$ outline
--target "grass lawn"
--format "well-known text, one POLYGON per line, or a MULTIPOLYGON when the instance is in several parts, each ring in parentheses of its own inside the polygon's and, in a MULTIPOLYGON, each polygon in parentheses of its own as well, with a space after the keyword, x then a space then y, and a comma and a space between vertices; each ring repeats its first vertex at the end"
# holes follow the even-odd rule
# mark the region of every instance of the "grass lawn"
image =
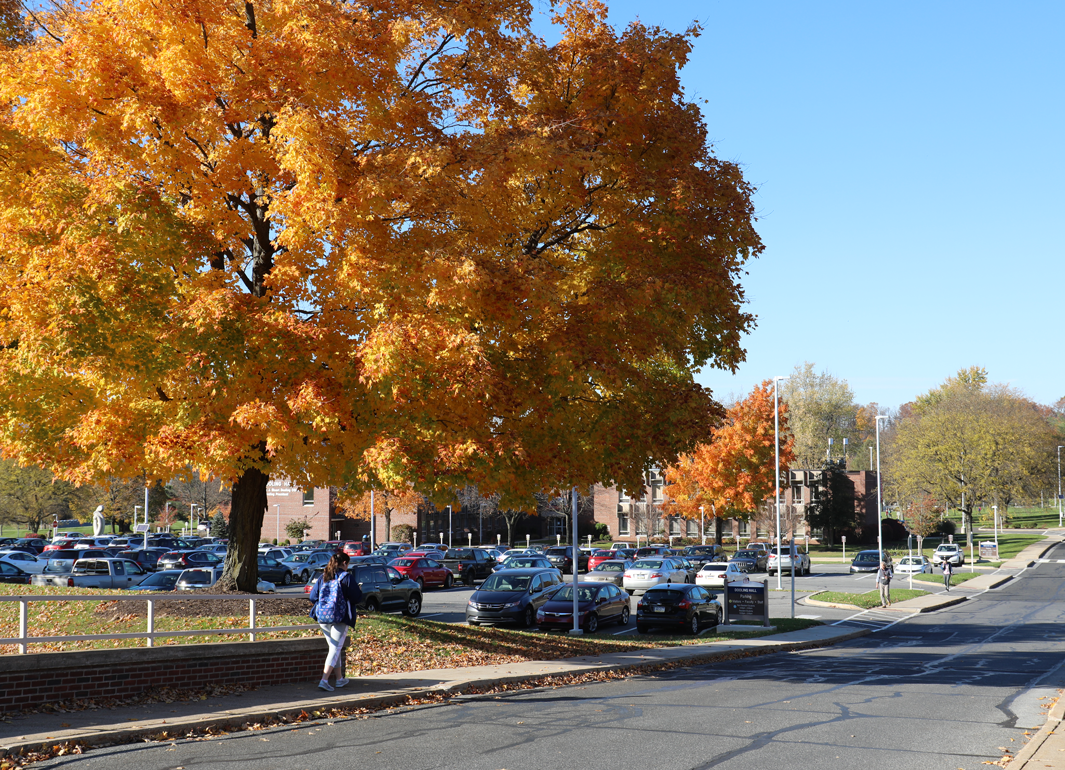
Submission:
MULTIPOLYGON (((572 637, 568 634, 451 624, 387 614, 360 616, 354 630, 347 660, 349 672, 356 676, 536 660, 548 660, 661 647, 688 645, 735 637, 713 630, 697 637, 668 634, 629 634, 614 636, 615 629, 609 625, 598 634, 572 637)), ((125 592, 88 591, 78 592, 101 597, 99 601, 59 603, 29 603, 30 634, 40 635, 130 633, 146 630, 144 603, 115 601, 109 597, 125 592)), ((157 610, 155 621, 157 631, 202 628, 243 628, 247 625, 246 602, 242 613, 229 616, 176 617, 157 610)), ((31 644, 28 651, 36 652, 145 646, 144 640, 118 640, 31 644)), ((4 602, 0 604, 0 637, 9 638, 18 635, 18 603, 4 602)), ((259 626, 305 625, 309 620, 305 613, 282 615, 258 615, 259 626)), ((242 634, 157 639, 157 644, 181 644, 245 640, 242 634)), ((69 594, 69 589, 0 585, 0 595, 49 594, 69 594)), ((783 618, 771 620, 779 633, 821 624, 817 621, 783 618)), ((318 636, 321 632, 313 630, 258 634, 260 639, 318 636)), ((15 654, 16 645, 2 645, 0 653, 15 654)))
MULTIPOLYGON (((951 577, 951 585, 957 585, 979 576, 984 573, 976 572, 954 572, 951 577)), ((943 577, 941 572, 934 574, 917 574, 913 575, 913 580, 922 582, 933 583, 939 585, 943 585, 943 577)), ((896 575, 896 579, 900 579, 899 575, 896 575)), ((909 578, 901 578, 905 580, 909 578)))
MULTIPOLYGON (((809 598, 821 601, 840 604, 848 604, 857 606, 863 609, 867 609, 881 606, 879 591, 875 590, 860 594, 844 592, 833 592, 827 591, 815 594, 809 598)), ((928 591, 913 589, 891 589, 890 594, 892 603, 903 601, 927 595, 928 591)))

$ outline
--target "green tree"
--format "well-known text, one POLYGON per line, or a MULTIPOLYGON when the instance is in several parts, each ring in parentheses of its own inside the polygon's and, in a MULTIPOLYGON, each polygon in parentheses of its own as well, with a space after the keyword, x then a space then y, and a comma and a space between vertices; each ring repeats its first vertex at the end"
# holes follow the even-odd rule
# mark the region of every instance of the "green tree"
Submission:
POLYGON ((390 533, 390 537, 393 542, 413 543, 414 527, 408 524, 400 524, 392 527, 390 533))
POLYGON ((13 521, 24 524, 30 531, 38 532, 51 526, 53 519, 69 518, 78 497, 78 490, 71 484, 55 479, 50 472, 35 466, 20 467, 15 461, 3 460, 0 464, 0 504, 13 521))
POLYGON ((998 505, 1003 515, 1014 497, 1036 491, 1048 475, 1053 458, 1056 434, 1043 409, 1007 387, 987 384, 983 370, 973 366, 917 400, 888 434, 886 471, 903 504, 930 496, 962 511, 968 543, 972 544, 973 512, 977 506, 998 505))
POLYGON ((943 520, 943 510, 931 497, 923 496, 909 503, 906 507, 904 514, 904 523, 908 531, 918 539, 918 553, 923 552, 923 539, 936 534, 943 520))
POLYGON ((833 439, 833 458, 843 454, 843 439, 847 438, 854 452, 859 443, 860 433, 858 421, 859 407, 855 402, 853 393, 846 381, 838 379, 826 372, 818 373, 814 371, 814 364, 806 362, 794 370, 787 380, 782 381, 780 387, 782 400, 787 403, 789 411, 789 423, 794 439, 794 461, 791 467, 812 469, 819 468, 828 457, 829 439, 833 439))
POLYGON ((296 542, 303 541, 307 531, 312 527, 307 517, 302 518, 290 520, 285 526, 285 531, 289 538, 296 542))
POLYGON ((229 526, 222 512, 217 510, 212 519, 210 529, 210 536, 216 538, 223 538, 228 537, 229 531, 229 526))
POLYGON ((812 528, 823 530, 828 544, 833 544, 838 533, 842 530, 854 529, 860 525, 862 520, 862 512, 855 497, 853 485, 847 477, 842 460, 822 463, 822 480, 819 499, 811 503, 806 510, 807 521, 812 528))

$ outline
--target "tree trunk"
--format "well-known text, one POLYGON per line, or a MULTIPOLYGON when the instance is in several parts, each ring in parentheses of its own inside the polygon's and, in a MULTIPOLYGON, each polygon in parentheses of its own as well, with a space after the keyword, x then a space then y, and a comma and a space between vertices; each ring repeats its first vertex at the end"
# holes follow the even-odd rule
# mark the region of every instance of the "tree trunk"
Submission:
POLYGON ((386 541, 392 541, 391 524, 391 509, 385 507, 384 512, 385 534, 386 541))
POLYGON ((232 487, 232 499, 229 523, 229 542, 223 573, 217 587, 225 592, 235 590, 255 594, 257 587, 257 551, 267 504, 267 483, 270 476, 257 469, 251 468, 244 472, 232 487))
POLYGON ((963 510, 963 524, 966 534, 966 546, 972 546, 973 530, 973 515, 972 508, 970 507, 963 510))
POLYGON ((719 517, 715 516, 714 518, 715 522, 715 545, 721 545, 723 536, 723 519, 719 517))

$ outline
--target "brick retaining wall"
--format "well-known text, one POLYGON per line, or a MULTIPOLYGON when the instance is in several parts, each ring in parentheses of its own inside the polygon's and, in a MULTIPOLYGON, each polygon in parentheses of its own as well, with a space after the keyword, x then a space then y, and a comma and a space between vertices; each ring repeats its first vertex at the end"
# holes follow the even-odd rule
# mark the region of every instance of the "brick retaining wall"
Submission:
POLYGON ((188 688, 253 681, 259 684, 283 684, 298 681, 317 681, 328 649, 323 637, 306 639, 164 646, 0 656, 0 713, 74 699, 129 697, 162 687, 188 688))

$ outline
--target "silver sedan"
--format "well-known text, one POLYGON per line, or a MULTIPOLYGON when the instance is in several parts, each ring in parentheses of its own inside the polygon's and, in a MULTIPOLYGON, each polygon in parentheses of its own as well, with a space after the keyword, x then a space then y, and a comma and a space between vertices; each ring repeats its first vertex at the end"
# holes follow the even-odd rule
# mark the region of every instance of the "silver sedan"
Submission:
POLYGON ((645 557, 635 562, 623 575, 623 588, 631 594, 642 593, 654 586, 665 583, 688 583, 688 569, 678 561, 671 558, 645 557))
POLYGON ((620 588, 623 584, 624 573, 634 564, 631 560, 608 560, 599 563, 595 568, 587 573, 580 581, 584 582, 607 583, 612 583, 620 588))

